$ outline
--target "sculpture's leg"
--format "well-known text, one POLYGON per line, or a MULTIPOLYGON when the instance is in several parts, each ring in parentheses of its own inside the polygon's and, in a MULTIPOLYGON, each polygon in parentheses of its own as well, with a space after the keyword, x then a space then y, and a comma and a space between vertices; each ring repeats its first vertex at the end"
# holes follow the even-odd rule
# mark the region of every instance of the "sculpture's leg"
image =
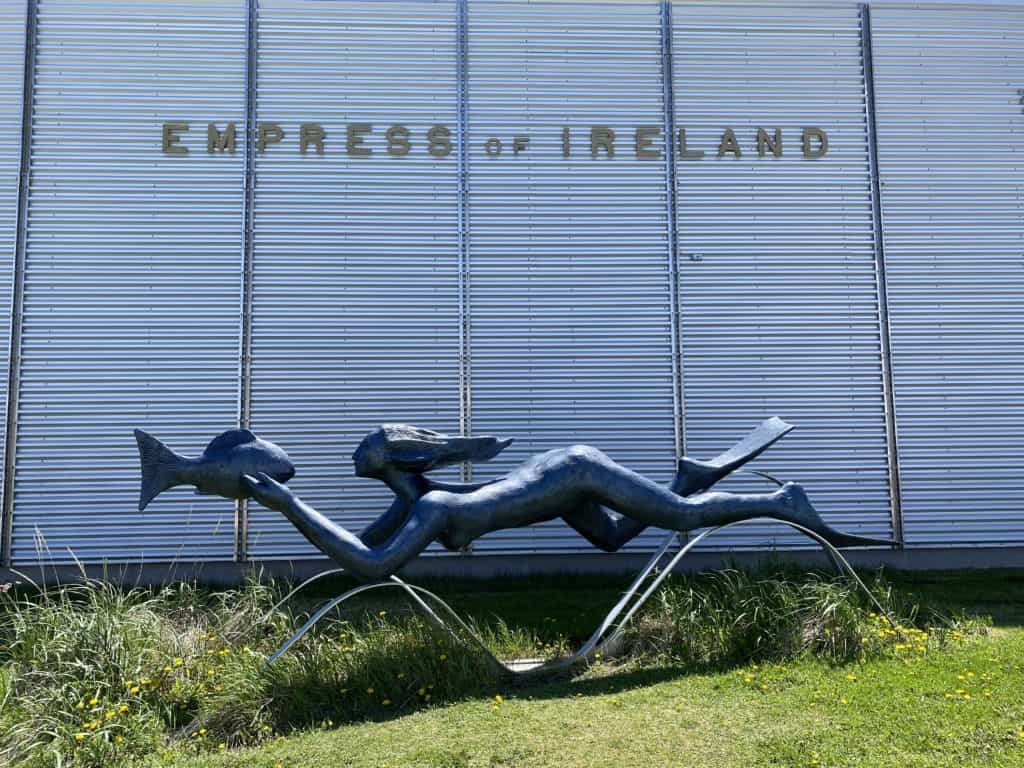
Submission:
POLYGON ((607 552, 615 552, 648 527, 646 523, 612 512, 595 502, 583 502, 562 516, 563 520, 593 545, 607 552))
MULTIPOLYGON (((684 457, 679 461, 676 476, 670 487, 671 491, 680 496, 687 496, 707 490, 720 480, 759 455, 794 428, 780 419, 774 417, 765 421, 733 446, 709 461, 700 461, 684 457)), ((595 546, 607 552, 616 552, 648 527, 645 523, 613 512, 594 502, 586 501, 562 516, 564 521, 595 546)))
POLYGON ((558 486, 576 489, 575 502, 594 501, 642 523, 668 529, 683 531, 722 525, 755 517, 768 517, 785 522, 795 523, 818 533, 837 546, 884 544, 888 542, 847 535, 828 526, 809 502, 802 488, 794 484, 787 484, 776 492, 764 494, 739 494, 711 492, 685 498, 614 462, 599 450, 578 445, 558 457, 559 464, 548 468, 555 476, 550 479, 558 486))

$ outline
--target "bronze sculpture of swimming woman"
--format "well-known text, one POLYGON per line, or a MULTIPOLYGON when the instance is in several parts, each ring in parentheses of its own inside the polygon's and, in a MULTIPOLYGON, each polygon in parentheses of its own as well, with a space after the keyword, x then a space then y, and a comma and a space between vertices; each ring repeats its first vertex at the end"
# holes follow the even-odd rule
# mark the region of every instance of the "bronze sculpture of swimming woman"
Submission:
POLYGON ((579 444, 533 456, 504 477, 476 484, 440 483, 424 476, 431 470, 465 461, 476 462, 493 458, 511 442, 489 437, 453 437, 406 425, 385 425, 366 436, 353 455, 356 476, 381 479, 397 496, 390 508, 358 536, 326 518, 265 472, 243 476, 251 496, 267 507, 283 513, 308 540, 336 562, 360 578, 374 580, 390 576, 436 541, 450 549, 462 549, 487 532, 561 518, 601 550, 615 551, 650 525, 682 532, 761 516, 793 522, 817 533, 837 547, 888 543, 845 534, 826 525, 800 486, 789 482, 773 492, 744 494, 707 492, 709 487, 782 437, 791 427, 780 420, 770 418, 753 434, 712 463, 683 458, 672 485, 664 487, 618 464, 598 449, 579 444))

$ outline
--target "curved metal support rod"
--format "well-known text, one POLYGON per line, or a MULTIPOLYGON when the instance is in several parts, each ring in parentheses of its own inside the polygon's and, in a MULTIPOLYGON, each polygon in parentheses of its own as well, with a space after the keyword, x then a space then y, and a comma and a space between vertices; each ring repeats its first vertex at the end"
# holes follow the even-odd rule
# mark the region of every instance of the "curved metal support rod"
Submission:
MULTIPOLYGON (((457 635, 419 595, 424 595, 443 607, 445 611, 498 668, 511 675, 522 676, 564 670, 583 660, 592 660, 596 653, 613 649, 631 619, 660 586, 677 565, 697 544, 718 532, 735 525, 766 520, 766 518, 752 518, 705 530, 674 555, 666 568, 662 570, 632 604, 611 635, 602 641, 602 637, 631 600, 674 540, 674 534, 670 534, 634 580, 631 585, 587 641, 574 654, 545 662, 526 670, 513 668, 495 656, 480 637, 447 602, 429 590, 405 582, 393 576, 389 581, 361 585, 331 600, 315 612, 267 661, 267 665, 273 663, 334 607, 359 594, 382 587, 399 587, 407 593, 435 625, 457 635)), ((896 627, 895 621, 870 591, 843 555, 820 535, 796 523, 774 520, 785 524, 817 541, 834 560, 868 597, 878 610, 896 627)))
MULTIPOLYGON (((612 647, 623 631, 631 618, 663 582, 681 560, 700 542, 718 532, 737 525, 758 521, 764 522, 765 518, 753 518, 737 521, 706 530, 691 540, 673 558, 666 569, 659 575, 627 613, 614 632, 597 649, 598 653, 604 648, 612 647)), ((835 561, 839 563, 846 572, 864 592, 880 612, 895 626, 895 622, 859 577, 844 556, 832 545, 818 534, 794 522, 769 519, 775 522, 783 523, 816 540, 835 561)))
POLYGON ((398 585, 391 582, 378 582, 358 586, 332 599, 322 606, 291 636, 268 658, 266 665, 268 666, 274 662, 296 642, 326 614, 337 605, 361 593, 379 588, 398 585))
POLYGON ((290 600, 293 596, 306 587, 316 581, 329 575, 344 573, 347 570, 343 568, 336 568, 318 573, 304 581, 294 588, 283 598, 271 608, 261 620, 261 623, 265 623, 280 607, 290 600))

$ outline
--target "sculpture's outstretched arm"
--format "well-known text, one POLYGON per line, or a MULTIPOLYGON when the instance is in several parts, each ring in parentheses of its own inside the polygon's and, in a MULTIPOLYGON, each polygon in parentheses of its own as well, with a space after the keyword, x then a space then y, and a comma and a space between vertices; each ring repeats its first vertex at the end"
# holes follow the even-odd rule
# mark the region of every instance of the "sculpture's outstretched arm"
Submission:
POLYGON ((368 525, 359 535, 359 539, 365 544, 370 547, 378 546, 383 543, 400 528, 408 515, 411 505, 406 501, 397 497, 387 511, 368 525))
POLYGON ((370 547, 353 534, 330 520, 303 502, 289 489, 261 472, 257 478, 245 474, 243 479, 252 497, 264 505, 285 515, 308 540, 341 566, 367 580, 382 579, 398 571, 403 565, 426 549, 443 531, 447 519, 444 508, 422 502, 415 505, 403 525, 380 546, 370 547))

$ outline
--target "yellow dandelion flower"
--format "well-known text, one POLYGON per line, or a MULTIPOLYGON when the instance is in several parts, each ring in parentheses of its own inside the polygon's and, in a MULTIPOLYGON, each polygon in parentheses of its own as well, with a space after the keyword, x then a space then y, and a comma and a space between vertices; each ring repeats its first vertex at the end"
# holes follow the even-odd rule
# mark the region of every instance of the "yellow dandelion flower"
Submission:
POLYGON ((115 716, 116 713, 112 710, 107 710, 105 713, 105 719, 109 719, 115 716))
POLYGON ((498 704, 502 704, 504 700, 502 696, 500 695, 495 695, 495 700, 498 704))
POLYGON ((841 697, 840 700, 840 704, 844 705, 848 704, 848 701, 846 697, 841 697))
POLYGON ((443 653, 439 655, 439 659, 442 661, 443 661, 447 659, 447 655, 443 653))
POLYGON ((957 675, 957 679, 960 681, 964 681, 965 679, 964 675, 957 675))
POLYGON ((76 705, 76 708, 80 710, 85 708, 85 702, 84 701, 80 702, 76 705))
POLYGON ((183 665, 183 658, 181 657, 175 657, 173 660, 173 664, 175 667, 179 667, 183 665))
POLYGON ((224 742, 220 742, 222 743, 219 743, 217 748, 220 750, 226 749, 226 745, 224 742))
POLYGON ((382 701, 382 705, 386 707, 386 706, 390 706, 391 702, 391 700, 386 698, 382 701))
POLYGON ((134 686, 129 689, 129 693, 133 694, 141 692, 139 691, 141 690, 139 686, 134 686))
POLYGON ((207 733, 207 729, 203 728, 202 728, 197 732, 201 735, 205 735, 207 733))
POLYGON ((119 712, 123 714, 129 711, 129 706, 126 704, 122 704, 118 709, 119 712))
POLYGON ((74 734, 74 736, 75 740, 80 742, 84 740, 85 739, 87 735, 86 733, 79 732, 74 734))
POLYGON ((115 743, 119 743, 117 744, 123 743, 124 739, 122 735, 117 735, 115 738, 115 743))
POLYGON ((368 694, 372 694, 374 693, 374 689, 373 687, 369 687, 366 689, 366 693, 368 694))
POLYGON ((96 698, 94 697, 89 700, 89 705, 97 705, 100 701, 96 698))
POLYGON ((380 610, 378 615, 382 617, 386 615, 386 611, 384 610, 380 610))
POLYGON ((856 681, 857 679, 856 675, 852 674, 848 674, 846 677, 847 680, 852 681, 856 681))
POLYGON ((163 667, 163 671, 166 673, 168 673, 172 671, 172 668, 168 665, 163 667))

